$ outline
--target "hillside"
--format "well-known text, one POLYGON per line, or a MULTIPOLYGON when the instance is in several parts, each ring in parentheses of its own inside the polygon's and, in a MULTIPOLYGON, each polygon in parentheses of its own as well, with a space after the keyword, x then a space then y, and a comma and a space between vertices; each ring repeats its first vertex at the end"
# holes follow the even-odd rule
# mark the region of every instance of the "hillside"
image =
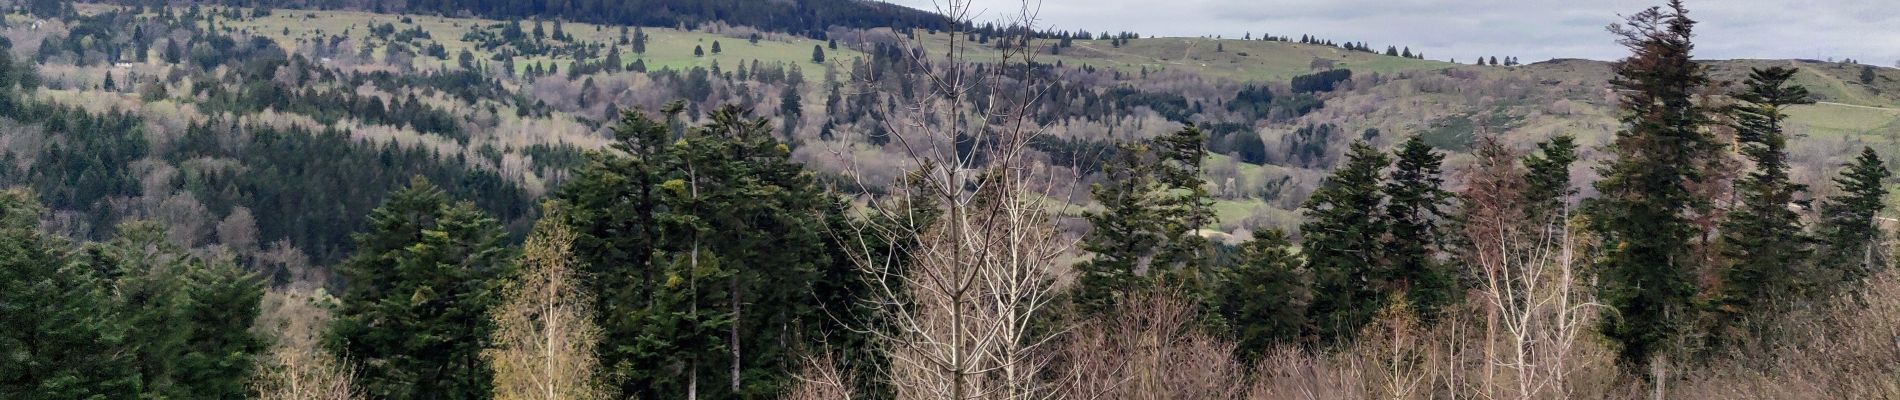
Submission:
MULTIPOLYGON (((515 21, 333 10, 208 8, 193 26, 234 36, 264 38, 285 51, 319 63, 310 67, 350 74, 382 74, 317 86, 388 101, 410 95, 461 123, 433 132, 424 126, 271 107, 229 107, 184 95, 197 79, 166 80, 168 100, 123 90, 116 93, 96 91, 107 75, 147 77, 177 75, 186 70, 164 62, 164 48, 155 42, 144 61, 107 67, 80 59, 55 57, 41 69, 48 83, 40 98, 99 111, 129 110, 166 123, 162 131, 182 131, 221 112, 237 111, 242 120, 306 128, 355 127, 352 136, 373 142, 418 146, 479 171, 492 171, 531 195, 552 191, 581 152, 609 144, 604 125, 618 108, 656 110, 667 101, 684 97, 695 114, 732 101, 747 105, 810 144, 795 156, 821 171, 837 173, 842 165, 828 148, 845 145, 862 161, 887 157, 893 149, 861 142, 864 132, 882 129, 866 119, 875 109, 855 103, 880 100, 864 95, 905 87, 900 81, 868 82, 863 79, 900 64, 891 50, 906 43, 941 52, 948 38, 919 30, 911 40, 886 30, 832 29, 829 41, 717 23, 688 31, 670 27, 515 21), (453 75, 468 68, 491 72, 510 66, 514 69, 473 86, 399 78, 453 75), (789 86, 802 102, 796 115, 784 107, 789 86), (644 33, 644 52, 635 52, 630 38, 644 33), (509 29, 519 29, 525 39, 502 39, 509 29), (544 40, 528 36, 530 29, 548 32, 544 40), (812 63, 814 48, 826 57, 825 63, 812 63)), ((1076 40, 1058 49, 1053 41, 1040 41, 1033 57, 1065 82, 1039 113, 1052 135, 1087 147, 1106 148, 1109 142, 1149 137, 1191 122, 1211 129, 1208 179, 1220 201, 1218 227, 1229 232, 1297 225, 1296 210, 1353 138, 1364 137, 1383 147, 1415 134, 1452 153, 1457 166, 1475 133, 1496 133, 1519 147, 1556 134, 1577 135, 1588 148, 1603 143, 1617 127, 1607 87, 1609 63, 1584 60, 1556 60, 1512 67, 1472 66, 1281 41, 1198 38, 1143 38, 1128 40, 1076 40), (1353 79, 1333 91, 1297 92, 1289 81, 1330 69, 1351 70, 1353 79), (1238 92, 1250 86, 1269 88, 1274 102, 1253 111, 1232 108, 1238 92), (1257 139, 1265 153, 1233 157, 1257 139)), ((1734 80, 1755 66, 1790 65, 1803 69, 1796 82, 1811 88, 1822 102, 1793 109, 1798 172, 1815 183, 1861 143, 1900 153, 1900 70, 1797 60, 1710 60, 1716 78, 1734 80), (1862 70, 1872 70, 1872 81, 1862 82, 1862 70)), ((993 60, 1002 53, 993 45, 966 38, 972 60, 993 60)), ((13 25, 17 53, 40 54, 36 37, 13 25)), ((116 6, 80 4, 82 14, 103 15, 116 6)), ((1088 205, 1085 189, 1063 200, 1088 205)), ((149 8, 142 17, 161 16, 149 8)))
MULTIPOLYGON (((988 23, 933 25, 931 14, 864 0, 255 0, 74 2, 29 0, 0 17, 0 399, 909 399, 1719 399, 1900 398, 1900 269, 1894 268, 1900 196, 1900 70, 1848 62, 1696 59, 1705 37, 1681 0, 1627 15, 1601 40, 1631 49, 1625 63, 1574 59, 1468 64, 1430 60, 1412 48, 1293 35, 1177 38, 1122 32, 1043 31, 988 23)), ((1427 29, 1444 21, 1421 14, 1384 28, 1427 29)), ((1490 34, 1557 31, 1499 23, 1490 34)))
MULTIPOLYGON (((444 0, 394 2, 357 0, 219 0, 207 3, 236 7, 344 10, 386 13, 428 14, 442 16, 500 19, 543 18, 602 24, 665 27, 697 27, 704 24, 716 23, 733 26, 746 26, 818 38, 833 26, 863 29, 885 27, 942 28, 944 19, 934 13, 871 0, 811 0, 789 1, 703 0, 592 0, 570 1, 444 0)), ((119 5, 150 5, 167 3, 136 0, 118 0, 119 5)))

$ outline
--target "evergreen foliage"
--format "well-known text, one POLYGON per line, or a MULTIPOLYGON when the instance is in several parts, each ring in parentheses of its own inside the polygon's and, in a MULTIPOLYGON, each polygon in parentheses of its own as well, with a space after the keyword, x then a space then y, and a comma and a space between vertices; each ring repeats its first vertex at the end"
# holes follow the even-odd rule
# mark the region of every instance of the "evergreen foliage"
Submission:
POLYGON ((1389 233, 1384 240, 1382 274, 1378 278, 1394 296, 1403 296, 1411 308, 1427 319, 1433 319, 1441 308, 1452 304, 1458 292, 1453 267, 1442 260, 1443 238, 1446 234, 1437 224, 1444 216, 1443 208, 1453 195, 1441 189, 1443 182, 1441 171, 1444 155, 1435 151, 1418 136, 1411 136, 1394 152, 1395 164, 1383 188, 1386 199, 1384 222, 1389 233))
POLYGON ((1687 185, 1702 182, 1721 147, 1706 129, 1711 122, 1706 107, 1698 103, 1697 95, 1710 81, 1704 66, 1691 59, 1693 22, 1679 0, 1664 8, 1651 8, 1629 17, 1626 24, 1612 28, 1625 38, 1620 42, 1634 54, 1615 64, 1613 85, 1620 93, 1622 127, 1607 150, 1613 155, 1598 169, 1603 178, 1594 184, 1601 195, 1585 206, 1605 249, 1599 260, 1599 299, 1618 311, 1618 318, 1606 318, 1601 331, 1621 345, 1619 360, 1629 367, 1649 365, 1674 347, 1689 323, 1696 319, 1694 274, 1701 266, 1689 250, 1702 231, 1688 220, 1691 214, 1707 208, 1708 200, 1695 197, 1687 185))
POLYGON ((110 399, 137 398, 142 386, 129 345, 131 327, 122 321, 109 291, 110 284, 85 264, 71 262, 62 242, 37 230, 41 209, 33 195, 21 189, 0 190, 0 327, 0 352, 7 360, 0 363, 0 397, 15 399, 110 399))
POLYGON ((406 189, 392 193, 382 206, 370 212, 368 230, 355 236, 357 251, 338 268, 345 284, 341 306, 326 338, 332 351, 358 363, 360 384, 372 397, 394 399, 459 399, 486 398, 491 393, 489 369, 479 356, 493 330, 489 309, 499 301, 499 279, 508 275, 511 265, 498 223, 467 202, 457 202, 428 182, 417 177, 406 189))
POLYGON ((1259 356, 1276 345, 1295 342, 1307 331, 1305 309, 1313 294, 1308 291, 1308 278, 1299 258, 1283 232, 1276 230, 1269 230, 1254 234, 1255 238, 1240 245, 1240 254, 1236 265, 1226 271, 1218 295, 1218 312, 1233 331, 1239 350, 1251 358, 1259 356))
MULTIPOLYGON (((1790 181, 1786 138, 1783 129, 1787 107, 1814 102, 1805 87, 1790 84, 1797 70, 1783 67, 1752 70, 1743 91, 1735 96, 1742 102, 1729 109, 1741 153, 1754 163, 1754 169, 1736 183, 1740 204, 1728 213, 1721 226, 1723 255, 1732 263, 1724 271, 1724 285, 1717 311, 1725 316, 1720 321, 1729 322, 1745 318, 1765 321, 1794 306, 1797 300, 1807 297, 1816 276, 1808 269, 1811 240, 1804 231, 1799 215, 1790 207, 1805 206, 1807 202, 1795 199, 1806 187, 1790 181)), ((1733 336, 1737 333, 1717 332, 1733 336)))
POLYGON ((1392 161, 1387 156, 1363 141, 1354 141, 1343 163, 1303 205, 1307 219, 1300 227, 1306 256, 1306 268, 1313 281, 1313 301, 1307 312, 1314 332, 1319 338, 1333 342, 1348 339, 1367 323, 1386 302, 1375 285, 1379 276, 1374 267, 1382 262, 1381 241, 1388 230, 1385 222, 1381 217, 1385 196, 1380 189, 1381 173, 1392 161))
POLYGON ((1822 288, 1826 293, 1838 293, 1852 290, 1887 262, 1879 246, 1884 235, 1877 224, 1880 212, 1885 209, 1884 201, 1888 193, 1883 181, 1892 175, 1878 154, 1870 148, 1863 148, 1862 152, 1834 179, 1839 194, 1822 201, 1816 236, 1820 241, 1816 256, 1822 288))
POLYGON ((1202 134, 1198 128, 1188 127, 1147 142, 1121 145, 1104 170, 1109 181, 1092 186, 1091 193, 1103 209, 1085 214, 1093 227, 1083 238, 1081 248, 1095 254, 1093 258, 1075 265, 1080 274, 1074 300, 1081 313, 1092 315, 1110 310, 1123 300, 1162 281, 1185 286, 1189 293, 1200 293, 1210 287, 1205 276, 1206 242, 1195 231, 1213 221, 1212 203, 1200 176, 1200 160, 1205 157, 1202 134))

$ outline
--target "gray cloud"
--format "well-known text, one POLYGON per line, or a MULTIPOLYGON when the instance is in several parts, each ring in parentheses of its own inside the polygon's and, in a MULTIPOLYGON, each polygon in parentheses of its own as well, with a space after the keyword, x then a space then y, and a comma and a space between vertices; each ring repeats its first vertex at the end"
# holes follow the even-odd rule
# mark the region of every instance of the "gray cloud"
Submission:
MULTIPOLYGON (((1408 46, 1434 59, 1454 58, 1467 62, 1476 56, 1516 56, 1527 62, 1556 58, 1616 59, 1625 54, 1604 27, 1644 8, 1661 4, 1663 0, 1043 0, 1039 6, 1039 26, 1065 30, 1134 31, 1147 35, 1239 37, 1245 33, 1287 35, 1312 34, 1337 41, 1365 41, 1380 49, 1387 45, 1408 46)), ((1688 0, 1691 15, 1699 21, 1698 57, 1712 59, 1753 58, 1854 58, 1870 64, 1892 66, 1900 62, 1900 0, 1688 0)), ((974 0, 977 20, 995 20, 1021 7, 1018 0, 974 0)), ((945 0, 888 0, 892 3, 928 9, 945 0)))

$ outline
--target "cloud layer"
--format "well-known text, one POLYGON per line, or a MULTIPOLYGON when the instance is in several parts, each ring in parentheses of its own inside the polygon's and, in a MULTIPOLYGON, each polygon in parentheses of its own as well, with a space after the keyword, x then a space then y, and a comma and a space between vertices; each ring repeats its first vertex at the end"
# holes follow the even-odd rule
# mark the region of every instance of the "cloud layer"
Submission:
MULTIPOLYGON (((1134 31, 1147 35, 1240 37, 1245 33, 1287 35, 1312 34, 1337 41, 1366 41, 1378 49, 1389 45, 1408 46, 1434 59, 1468 61, 1477 56, 1516 56, 1527 62, 1556 58, 1616 59, 1625 54, 1604 27, 1646 7, 1662 4, 1662 0, 1041 0, 1037 25, 1065 30, 1134 31)), ((1752 58, 1853 58, 1869 64, 1893 66, 1900 62, 1900 0, 1688 0, 1692 17, 1700 21, 1697 57, 1713 59, 1752 58)), ((1017 0, 973 0, 976 20, 996 20, 1021 8, 1017 0)), ((894 3, 933 11, 943 0, 888 0, 894 3)))

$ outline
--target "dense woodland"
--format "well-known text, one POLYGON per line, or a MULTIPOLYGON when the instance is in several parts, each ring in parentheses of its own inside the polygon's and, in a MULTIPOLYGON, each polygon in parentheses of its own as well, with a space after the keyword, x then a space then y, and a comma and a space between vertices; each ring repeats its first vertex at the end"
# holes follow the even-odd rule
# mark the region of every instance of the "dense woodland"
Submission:
MULTIPOLYGON (((1486 76, 1516 60, 1420 72, 1356 72, 1325 59, 1282 81, 1234 81, 1175 71, 1038 61, 1042 57, 1148 40, 1134 34, 1036 31, 1028 19, 979 24, 876 3, 566 2, 282 2, 125 8, 36 1, 8 10, 0 60, 0 326, 0 398, 540 399, 1517 398, 1879 398, 1899 396, 1900 277, 1892 270, 1887 142, 1809 138, 1790 112, 1826 99, 1787 64, 1752 68, 1739 75, 1694 58, 1695 23, 1680 0, 1634 13, 1609 31, 1631 52, 1597 82, 1546 83, 1486 76), (382 21, 286 40, 246 26, 273 18, 310 21, 298 8, 346 8, 389 13, 382 21), (799 59, 672 67, 649 35, 717 34, 692 41, 694 59, 794 42, 799 59), (1399 88, 1472 100, 1478 111, 1450 115, 1367 102, 1399 88), (1612 89, 1603 126, 1584 121, 1553 132, 1519 128, 1586 107, 1594 87, 1612 89), (472 25, 454 42, 401 13, 474 14, 509 22, 472 25), (1221 206, 1253 205, 1243 218, 1222 218, 1221 206)), ((1261 34, 1258 40, 1413 60, 1414 49, 1261 34)), ((1867 89, 1879 94, 1892 73, 1854 66, 1867 89)))

